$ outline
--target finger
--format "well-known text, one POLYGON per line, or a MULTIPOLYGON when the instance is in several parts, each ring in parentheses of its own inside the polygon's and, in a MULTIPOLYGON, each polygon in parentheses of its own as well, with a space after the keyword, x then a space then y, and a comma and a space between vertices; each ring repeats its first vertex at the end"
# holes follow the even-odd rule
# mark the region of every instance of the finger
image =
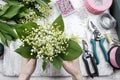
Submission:
POLYGON ((30 62, 36 62, 38 60, 34 59, 30 59, 30 62))
POLYGON ((78 58, 74 60, 75 63, 79 63, 79 58, 78 58))
POLYGON ((28 65, 31 65, 32 66, 36 65, 37 61, 36 59, 30 59, 28 63, 28 65))
POLYGON ((30 59, 26 58, 22 58, 22 62, 23 64, 27 64, 30 59))
POLYGON ((65 68, 69 66, 72 62, 73 61, 63 61, 63 67, 65 68))
POLYGON ((30 59, 24 58, 22 58, 22 64, 21 68, 23 69, 27 64, 29 60, 30 59))
POLYGON ((67 61, 63 61, 63 67, 67 72, 68 66, 69 66, 67 61))
POLYGON ((69 61, 63 61, 63 65, 69 64, 69 61))

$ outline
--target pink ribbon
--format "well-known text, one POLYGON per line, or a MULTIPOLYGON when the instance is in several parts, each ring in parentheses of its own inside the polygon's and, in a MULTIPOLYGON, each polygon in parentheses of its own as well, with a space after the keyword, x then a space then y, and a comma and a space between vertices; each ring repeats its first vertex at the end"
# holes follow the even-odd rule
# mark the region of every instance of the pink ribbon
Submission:
POLYGON ((110 61, 111 63, 114 67, 119 68, 118 64, 117 63, 115 58, 116 56, 116 52, 118 48, 119 47, 114 47, 110 52, 110 61))
MULTIPOLYGON (((93 0, 85 0, 85 5, 88 11, 94 14, 98 14, 102 13, 106 10, 109 9, 112 4, 113 0, 107 0, 107 2, 103 5, 100 6, 95 4, 95 3, 91 1, 93 0)), ((99 1, 100 0, 98 0, 98 1, 99 1)))

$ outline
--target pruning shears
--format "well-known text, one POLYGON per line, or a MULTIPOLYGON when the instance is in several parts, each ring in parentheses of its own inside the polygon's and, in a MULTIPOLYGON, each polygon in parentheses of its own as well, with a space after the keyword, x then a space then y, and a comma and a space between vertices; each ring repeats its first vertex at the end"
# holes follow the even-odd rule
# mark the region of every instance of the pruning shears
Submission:
POLYGON ((93 23, 92 21, 89 21, 89 28, 91 32, 92 30, 92 37, 90 41, 92 45, 93 49, 93 54, 96 60, 96 64, 99 64, 100 62, 99 58, 98 57, 96 46, 96 41, 99 41, 99 45, 103 53, 105 60, 108 61, 108 55, 106 50, 103 44, 105 40, 105 37, 103 37, 99 30, 97 28, 93 23))
POLYGON ((93 78, 93 77, 98 76, 99 76, 99 74, 97 66, 95 62, 95 60, 93 56, 89 53, 88 46, 85 40, 82 40, 83 47, 84 53, 82 56, 82 58, 84 62, 88 75, 93 78), (93 74, 90 69, 90 64, 91 62, 94 72, 93 74), (91 61, 88 61, 89 60, 91 61), (90 63, 89 64, 89 62, 90 62, 90 63))

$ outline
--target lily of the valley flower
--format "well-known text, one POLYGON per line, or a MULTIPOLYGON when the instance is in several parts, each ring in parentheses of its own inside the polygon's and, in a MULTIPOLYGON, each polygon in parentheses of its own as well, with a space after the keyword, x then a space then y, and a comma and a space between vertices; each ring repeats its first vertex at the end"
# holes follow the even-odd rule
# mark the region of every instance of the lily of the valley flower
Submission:
POLYGON ((1 3, 0 5, 0 10, 3 10, 3 6, 4 7, 1 3))
POLYGON ((34 0, 21 0, 27 4, 34 2, 36 1, 34 0))
POLYGON ((36 3, 35 7, 38 11, 42 13, 42 16, 46 17, 51 15, 52 9, 51 11, 51 6, 48 5, 44 6, 37 4, 36 3))
POLYGON ((24 16, 25 17, 18 20, 22 23, 34 22, 38 21, 36 20, 39 19, 39 16, 30 8, 26 10, 27 14, 24 16))
POLYGON ((33 22, 37 22, 37 20, 40 20, 38 19, 45 21, 43 20, 48 18, 47 17, 51 15, 52 9, 52 7, 51 6, 47 4, 43 5, 41 3, 41 5, 36 2, 36 0, 23 0, 22 2, 28 5, 32 5, 31 4, 35 6, 30 7, 25 10, 25 14, 27 15, 23 15, 25 16, 19 19, 19 23, 24 23, 33 22), (38 15, 38 13, 39 13, 39 14, 38 15))
POLYGON ((32 55, 37 53, 37 58, 41 58, 52 61, 54 60, 52 59, 62 53, 66 54, 65 53, 65 52, 68 46, 68 40, 69 40, 63 32, 58 30, 57 28, 53 28, 55 27, 49 24, 47 24, 47 25, 43 27, 44 26, 40 26, 36 29, 33 28, 31 32, 30 30, 30 32, 25 29, 29 35, 25 37, 24 36, 21 40, 25 43, 26 43, 31 46, 32 46, 31 52, 31 56, 32 55))

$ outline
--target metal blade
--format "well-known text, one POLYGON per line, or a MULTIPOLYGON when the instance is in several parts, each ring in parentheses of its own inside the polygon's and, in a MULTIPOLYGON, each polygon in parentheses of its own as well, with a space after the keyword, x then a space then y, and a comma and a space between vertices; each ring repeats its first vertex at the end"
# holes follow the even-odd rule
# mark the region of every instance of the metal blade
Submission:
POLYGON ((95 32, 93 31, 97 30, 97 28, 93 23, 92 21, 89 21, 89 27, 88 27, 90 31, 95 32))
POLYGON ((83 48, 84 51, 87 52, 88 52, 88 45, 86 41, 84 40, 82 40, 83 48))

